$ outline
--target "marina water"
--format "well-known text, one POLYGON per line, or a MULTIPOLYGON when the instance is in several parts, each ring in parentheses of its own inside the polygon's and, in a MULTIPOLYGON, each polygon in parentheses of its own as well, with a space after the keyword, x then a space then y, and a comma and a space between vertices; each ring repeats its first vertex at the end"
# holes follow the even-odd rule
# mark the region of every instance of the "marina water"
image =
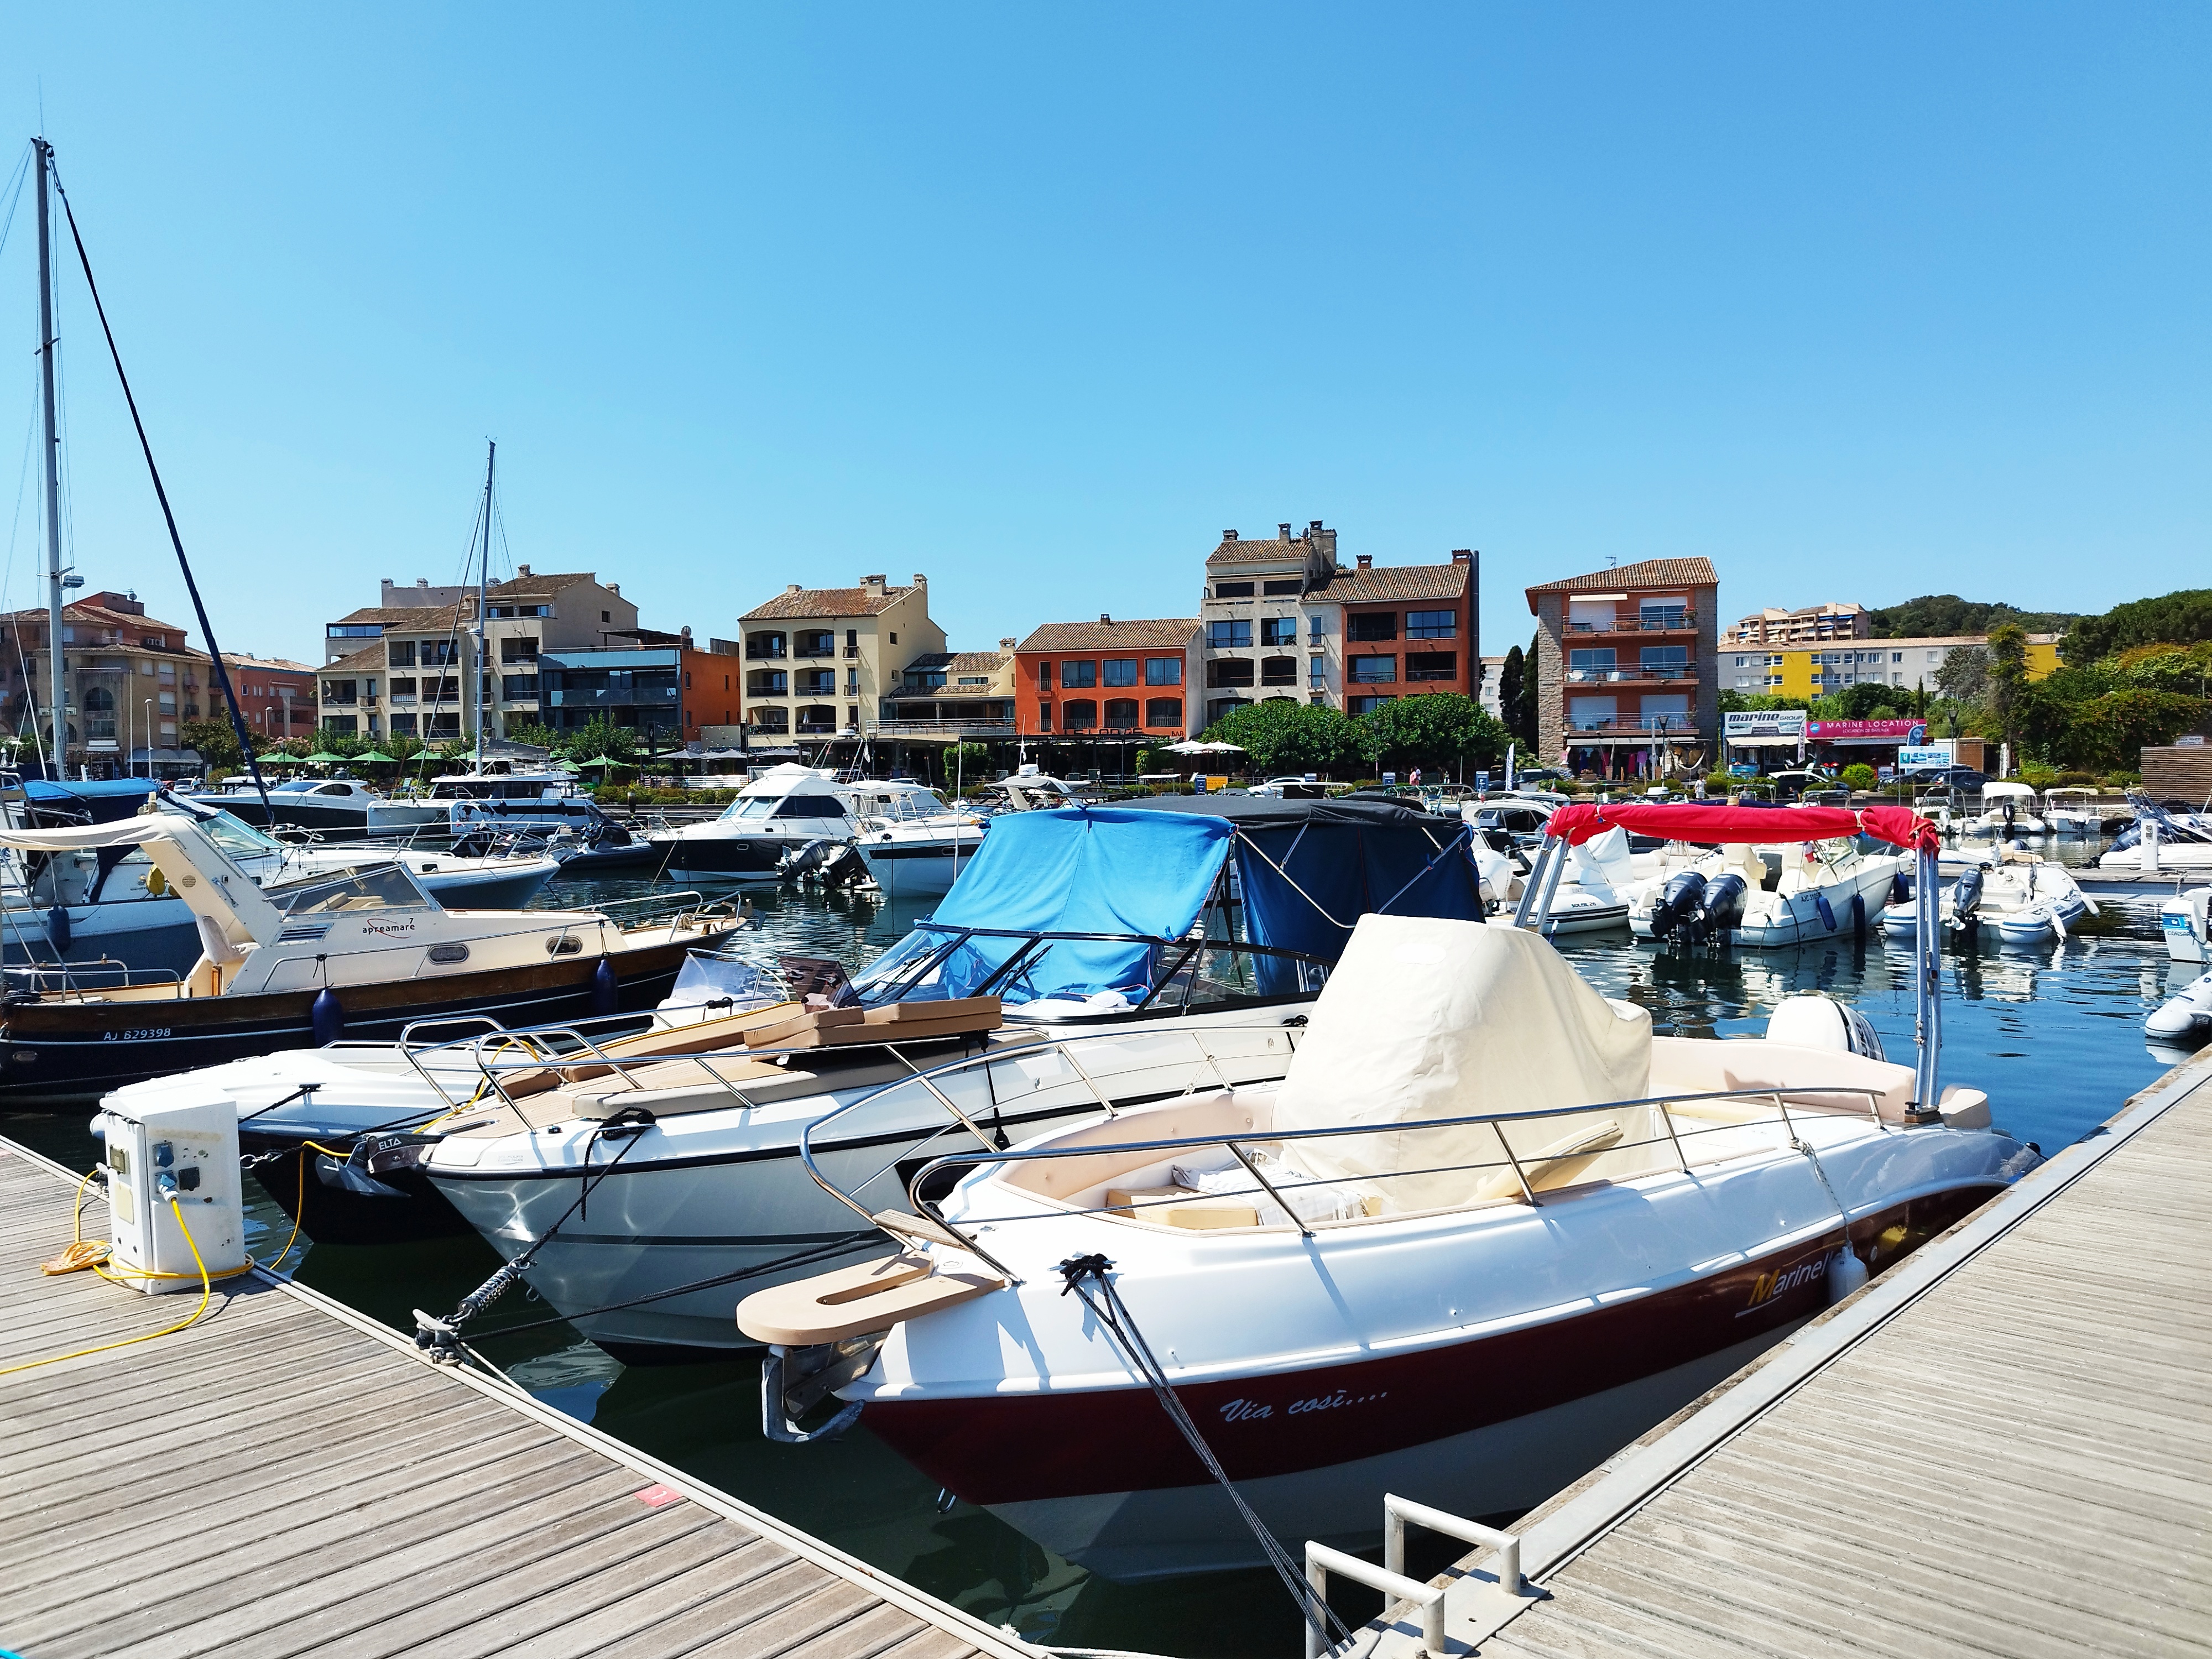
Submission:
MULTIPOLYGON (((1055 1559, 989 1515, 963 1504, 941 1511, 935 1486, 859 1427, 837 1442, 793 1447, 761 1436, 758 1361, 627 1368, 557 1326, 483 1344, 489 1357, 541 1398, 913 1583, 1036 1642, 1193 1655, 1279 1655, 1297 1650, 1301 1626, 1281 1589, 1262 1571, 1140 1585, 1114 1585, 1055 1559)), ((2114 897, 2059 944, 2021 950, 1987 938, 1971 953, 1954 944, 1945 953, 1943 1081, 1985 1090, 2003 1127, 2051 1152, 2089 1132, 2171 1062, 2147 1049, 2140 1030, 2147 1012, 2202 969, 2168 961, 2159 939, 2155 899, 2114 897)), ((1626 932, 1561 940, 1561 951, 1601 992, 1647 1006, 1659 1034, 1756 1036, 1778 999, 1796 990, 1831 991, 1869 1016, 1893 1060, 1910 1060, 1913 1038, 1910 951, 1849 938, 1785 951, 1686 953, 1631 944, 1626 932)), ((412 1309, 445 1311, 499 1265, 489 1246, 470 1237, 371 1249, 318 1246, 293 1259, 301 1280, 403 1330, 413 1330, 412 1309)), ((905 933, 935 902, 753 888, 757 954, 822 956, 856 968, 905 933)), ((0 1114, 0 1131, 81 1170, 97 1156, 83 1112, 0 1114)), ((566 908, 651 891, 645 881, 556 882, 535 902, 566 908)), ((264 1261, 290 1230, 279 1210, 250 1182, 249 1247, 264 1261)), ((544 1318, 546 1310, 513 1293, 487 1324, 544 1318)), ((1346 1610, 1371 1613, 1353 1593, 1346 1610)), ((2069 863, 2094 853, 2067 847, 2069 863)))

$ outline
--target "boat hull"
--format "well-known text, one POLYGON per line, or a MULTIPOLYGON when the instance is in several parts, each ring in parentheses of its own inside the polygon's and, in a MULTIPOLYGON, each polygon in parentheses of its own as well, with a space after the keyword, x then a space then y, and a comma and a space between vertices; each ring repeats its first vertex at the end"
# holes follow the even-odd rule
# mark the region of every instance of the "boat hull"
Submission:
MULTIPOLYGON (((311 1012, 319 990, 123 1002, 12 1000, 0 1014, 0 1099, 89 1101, 128 1083, 283 1049, 316 1046, 311 1012)), ((523 967, 344 987, 338 991, 348 1038, 397 1041, 406 1027, 428 1020, 486 1014, 511 1027, 581 1017, 592 1012, 593 980, 600 957, 586 954, 523 967)), ((670 991, 688 950, 712 945, 718 935, 702 935, 611 954, 623 1010, 648 1008, 670 991)))
POLYGON ((787 852, 811 839, 765 836, 670 836, 651 838, 652 848, 665 855, 665 868, 672 872, 714 876, 734 879, 775 880, 778 862, 787 852))
POLYGON ((950 891, 959 871, 973 861, 980 845, 980 836, 953 842, 855 843, 879 889, 891 896, 943 895, 950 891))
MULTIPOLYGON (((1176 1384, 1176 1393, 1242 1494, 1279 1538, 1370 1540, 1386 1489, 1467 1515, 1523 1510, 1565 1485, 1826 1306, 1826 1268, 1842 1243, 1839 1227, 1668 1288, 1510 1331, 1350 1362, 1176 1384)), ((990 1509, 1040 1543, 1105 1577, 1143 1578, 1261 1564, 1257 1547, 1147 1388, 1123 1387, 975 1396, 868 1399, 862 1419, 872 1431, 952 1493, 990 1509)), ((1860 1255, 1881 1269, 2002 1191, 2002 1182, 1973 1181, 1917 1196, 1855 1218, 1850 1230, 1860 1255)))

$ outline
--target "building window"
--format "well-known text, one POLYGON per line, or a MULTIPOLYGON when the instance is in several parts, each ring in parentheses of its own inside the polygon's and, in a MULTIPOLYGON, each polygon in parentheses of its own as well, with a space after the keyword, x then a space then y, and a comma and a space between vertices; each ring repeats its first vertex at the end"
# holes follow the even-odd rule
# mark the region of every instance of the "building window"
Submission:
POLYGON ((1062 704, 1063 730, 1072 732, 1095 728, 1097 723, 1097 706, 1094 700, 1088 699, 1066 700, 1062 704))
POLYGON ((86 720, 86 736, 88 740, 113 740, 116 736, 115 696, 110 690, 98 686, 85 688, 82 697, 82 707, 86 720))
POLYGON ((1237 709, 1252 706, 1252 701, 1248 698, 1234 697, 1210 698, 1206 703, 1208 724, 1219 720, 1237 709))
POLYGON ((1216 582, 1212 592, 1216 599, 1246 599, 1254 597, 1255 585, 1250 581, 1236 582, 1216 582))
POLYGON ((501 639, 500 643, 500 659, 502 663, 537 660, 539 654, 539 642, 538 638, 518 636, 501 639))
POLYGON ((793 654, 801 659, 829 657, 835 654, 835 636, 833 631, 823 629, 799 630, 793 636, 793 654))
POLYGON ((750 713, 751 723, 763 730, 780 732, 787 729, 789 717, 787 709, 781 707, 770 706, 755 708, 750 713))
POLYGON ((1145 706, 1145 725, 1153 728, 1179 728, 1182 720, 1182 705, 1180 698, 1155 697, 1147 700, 1145 706))
MULTIPOLYGON (((357 688, 356 680, 348 679, 324 682, 323 702, 332 704, 349 705, 357 702, 357 688)), ((175 696, 171 692, 165 692, 161 695, 164 711, 173 711, 175 696)))
POLYGON ((1375 713, 1387 702, 1395 700, 1395 696, 1384 695, 1367 695, 1349 697, 1346 702, 1347 712, 1355 715, 1375 713))
POLYGON ((1310 643, 1317 644, 1322 641, 1326 635, 1325 619, 1321 614, 1310 617, 1310 643))
POLYGON ((513 674, 501 676, 501 696, 504 700, 534 699, 539 696, 539 676, 535 674, 513 674))
POLYGON ((805 734, 823 735, 834 732, 836 726, 836 712, 834 705, 815 704, 800 707, 797 711, 797 731, 805 734))
POLYGON ((1249 647, 1252 643, 1251 623, 1248 618, 1211 621, 1207 625, 1207 644, 1209 648, 1217 650, 1249 647))
POLYGON ((1109 687, 1129 687, 1138 684, 1139 662, 1134 659, 1109 659, 1103 661, 1102 684, 1109 687))
POLYGON ((1267 657, 1261 663, 1261 684, 1268 686, 1285 686, 1296 684, 1297 659, 1290 655, 1267 657))
POLYGON ((1045 703, 1039 706, 1037 722, 1037 729, 1041 732, 1051 732, 1053 728, 1053 720, 1054 712, 1052 704, 1045 703))
POLYGON ((1648 732, 1671 731, 1686 731, 1690 726, 1687 696, 1645 696, 1640 710, 1640 728, 1648 732))
POLYGON ((1687 611, 1686 600, 1670 598, 1639 601, 1639 625, 1645 630, 1679 630, 1685 628, 1687 611))
POLYGON ((1207 665, 1207 685, 1212 688, 1246 687, 1254 684, 1254 665, 1249 659, 1225 658, 1210 661, 1207 665))
POLYGON ((1183 659, 1178 658, 1149 658, 1145 660, 1145 684, 1149 686, 1180 685, 1182 682, 1183 659))
POLYGON ((786 655, 786 635, 780 632, 757 632, 746 635, 745 655, 750 659, 782 659, 786 655))
POLYGON ((1419 611, 1407 612, 1406 637, 1409 639, 1448 640, 1456 638, 1457 613, 1453 611, 1419 611))
POLYGON ((1568 677, 1570 681, 1604 680, 1613 678, 1616 663, 1616 653, 1612 647, 1573 649, 1569 652, 1568 677))
POLYGON ((1261 618, 1260 640, 1262 646, 1290 646, 1297 643, 1298 631, 1297 618, 1294 616, 1261 618))
POLYGON ((898 643, 898 635, 894 631, 888 634, 887 637, 889 644, 895 646, 898 643))
POLYGON ((1048 659, 1036 664, 1037 690, 1042 693, 1051 691, 1054 684, 1054 665, 1048 659))
POLYGON ((1364 642, 1397 640, 1398 620, 1395 612, 1348 614, 1346 620, 1346 637, 1349 641, 1364 642))
POLYGON ((846 692, 848 696, 857 696, 859 690, 859 672, 857 667, 848 667, 847 671, 846 692))
POLYGON ((1397 660, 1395 655, 1359 655, 1348 658, 1347 671, 1349 679, 1354 684, 1387 684, 1397 680, 1397 660))
POLYGON ((1139 726, 1139 703, 1135 699, 1119 698, 1107 700, 1104 705, 1104 727, 1109 730, 1133 730, 1139 726))
POLYGON ((388 642, 386 646, 387 667, 413 667, 416 662, 416 646, 413 641, 397 641, 388 642))
POLYGON ((331 715, 324 716, 322 725, 324 730, 335 733, 355 734, 358 729, 357 717, 351 715, 331 715))
POLYGON ((1737 656, 1735 660, 1735 667, 1742 668, 1749 665, 1749 659, 1743 656, 1737 656))
POLYGON ((1456 653, 1409 653, 1406 659, 1406 678, 1410 682, 1431 682, 1456 680, 1456 653))
POLYGON ((801 671, 795 675, 797 696, 824 696, 835 695, 835 669, 814 669, 801 671))
POLYGON ((1309 659, 1309 684, 1316 687, 1325 686, 1327 683, 1327 660, 1324 656, 1316 654, 1309 659))
POLYGON ((1617 714, 1617 698, 1583 696, 1569 699, 1568 723, 1572 730, 1604 730, 1613 723, 1617 714))
POLYGON ((413 713, 395 713, 391 714, 389 721, 390 730, 395 734, 414 735, 416 730, 417 716, 413 713))
POLYGON ((1060 679, 1063 689, 1095 687, 1097 683, 1096 661, 1074 661, 1063 660, 1060 665, 1060 679))
POLYGON ((848 704, 846 712, 846 725, 848 730, 858 730, 860 708, 857 704, 848 704))
POLYGON ((390 696, 394 700, 414 697, 416 691, 416 680, 411 677, 394 677, 390 683, 390 696))
POLYGON ((1303 578, 1287 579, 1266 580, 1261 585, 1261 594, 1268 596, 1297 595, 1304 590, 1303 578))
POLYGON ((1638 664, 1647 678, 1687 678, 1689 672, 1687 647, 1676 646, 1641 647, 1638 664))

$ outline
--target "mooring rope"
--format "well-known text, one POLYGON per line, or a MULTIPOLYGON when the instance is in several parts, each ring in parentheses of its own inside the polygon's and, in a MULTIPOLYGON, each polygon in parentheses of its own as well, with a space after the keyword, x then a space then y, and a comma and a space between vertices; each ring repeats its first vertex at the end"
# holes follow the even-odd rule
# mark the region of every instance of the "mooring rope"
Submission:
POLYGON ((1134 1371, 1148 1384, 1206 1469, 1223 1488, 1299 1609, 1302 1617, 1328 1649, 1347 1638, 1351 1633, 1304 1578, 1302 1564, 1288 1552, 1249 1506, 1198 1430, 1109 1277, 1113 1263, 1101 1253, 1068 1257, 1055 1266, 1065 1279, 1062 1294, 1075 1293, 1121 1348, 1134 1371), (1097 1296, 1085 1287, 1086 1282, 1097 1285, 1097 1296))

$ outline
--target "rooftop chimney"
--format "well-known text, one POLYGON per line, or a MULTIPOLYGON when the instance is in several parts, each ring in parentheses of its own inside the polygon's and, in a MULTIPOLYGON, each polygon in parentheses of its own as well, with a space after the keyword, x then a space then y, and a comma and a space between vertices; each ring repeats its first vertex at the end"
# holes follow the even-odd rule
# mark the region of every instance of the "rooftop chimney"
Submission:
POLYGON ((1100 620, 1102 624, 1111 624, 1112 619, 1109 614, 1101 612, 1100 620))
POLYGON ((520 563, 516 566, 516 574, 518 578, 528 577, 532 574, 531 566, 527 563, 520 563))
POLYGON ((1225 542, 1234 542, 1239 540, 1239 532, 1234 527, 1224 531, 1222 539, 1225 542))
POLYGON ((884 597, 886 591, 886 576, 881 573, 864 575, 860 583, 863 592, 872 597, 884 597))
POLYGON ((427 588, 430 586, 427 578, 418 578, 416 585, 419 587, 427 588))
POLYGON ((1018 638, 1011 636, 1004 636, 1000 639, 999 645, 1001 651, 1011 652, 1016 649, 1018 645, 1018 638))
POLYGON ((927 579, 925 573, 915 572, 913 578, 913 586, 926 589, 927 583, 927 579))
POLYGON ((1474 550, 1460 549, 1452 550, 1451 557, 1454 563, 1472 564, 1474 560, 1474 550))
POLYGON ((1291 526, 1287 520, 1279 523, 1279 538, 1286 542, 1291 538, 1291 526))
POLYGON ((612 595, 619 596, 620 589, 618 582, 609 581, 605 586, 608 592, 612 595))
POLYGON ((1372 568, 1372 556, 1367 555, 1359 555, 1356 556, 1357 568, 1361 570, 1368 570, 1372 568))
POLYGON ((1316 530, 1316 538, 1321 550, 1328 564, 1333 567, 1335 562, 1337 532, 1323 527, 1316 530))
POLYGON ((688 644, 693 634, 690 626, 687 624, 682 626, 679 630, 679 636, 688 644))
POLYGON ((1322 521, 1317 520, 1310 521, 1305 539, 1311 541, 1317 539, 1322 528, 1322 521))
POLYGON ((795 582, 787 584, 786 590, 787 593, 797 593, 803 591, 800 584, 795 582))

